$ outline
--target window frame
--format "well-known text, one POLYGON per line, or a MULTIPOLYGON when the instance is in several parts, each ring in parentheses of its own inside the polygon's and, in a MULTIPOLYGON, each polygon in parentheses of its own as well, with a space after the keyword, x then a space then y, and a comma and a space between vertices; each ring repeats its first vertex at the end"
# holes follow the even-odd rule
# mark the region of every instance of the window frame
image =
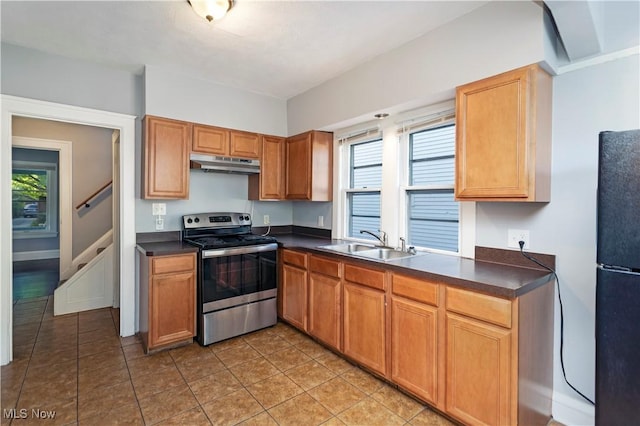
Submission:
MULTIPOLYGON (((412 185, 410 181, 411 177, 411 135, 425 131, 455 125, 455 116, 448 118, 449 114, 454 111, 445 111, 437 115, 446 115, 442 119, 433 121, 426 119, 424 125, 415 126, 399 135, 400 141, 400 148, 403 154, 400 160, 402 165, 400 168, 403 172, 401 178, 401 213, 402 233, 409 242, 409 212, 410 194, 428 191, 439 191, 443 190, 450 191, 455 195, 455 163, 454 166, 454 176, 453 180, 450 184, 412 185)), ((459 256, 461 252, 462 242, 462 203, 458 201, 458 235, 457 248, 457 252, 429 247, 420 246, 416 246, 417 250, 459 256)), ((455 159, 455 146, 454 148, 454 161, 455 159)))
POLYGON ((46 172, 48 184, 47 187, 47 201, 46 214, 47 219, 45 228, 30 230, 22 229, 16 230, 12 228, 12 238, 17 239, 51 238, 58 236, 58 167, 57 163, 37 161, 12 160, 12 174, 14 169, 25 170, 43 171, 46 172))
MULTIPOLYGON (((332 238, 348 241, 371 243, 370 239, 348 237, 348 206, 346 198, 346 190, 349 184, 350 144, 375 139, 374 135, 383 139, 383 179, 380 191, 381 205, 380 209, 381 219, 381 229, 387 233, 389 246, 400 246, 399 237, 406 237, 408 229, 407 203, 408 163, 409 148, 405 134, 409 131, 418 131, 420 125, 449 117, 454 121, 455 103, 453 99, 444 102, 389 116, 385 119, 365 122, 334 131, 335 137, 334 162, 334 200, 332 204, 332 238)), ((470 258, 475 258, 476 230, 476 202, 464 200, 459 202, 458 245, 458 252, 445 251, 418 247, 418 251, 439 253, 452 256, 470 258)))
MULTIPOLYGON (((366 187, 358 188, 351 187, 354 176, 352 164, 353 160, 352 156, 353 146, 380 141, 382 145, 384 141, 380 132, 372 133, 368 132, 364 135, 360 136, 344 141, 343 146, 346 153, 346 163, 345 185, 341 199, 344 204, 344 212, 343 233, 344 239, 348 239, 357 241, 370 242, 375 239, 366 237, 359 238, 355 236, 349 236, 352 215, 351 212, 351 204, 349 198, 350 194, 377 193, 381 199, 380 206, 380 221, 382 218, 382 186, 371 188, 366 187)), ((377 163, 366 167, 379 166, 377 163)), ((384 161, 379 165, 382 168, 384 161)), ((376 230, 370 230, 375 232, 376 230)))

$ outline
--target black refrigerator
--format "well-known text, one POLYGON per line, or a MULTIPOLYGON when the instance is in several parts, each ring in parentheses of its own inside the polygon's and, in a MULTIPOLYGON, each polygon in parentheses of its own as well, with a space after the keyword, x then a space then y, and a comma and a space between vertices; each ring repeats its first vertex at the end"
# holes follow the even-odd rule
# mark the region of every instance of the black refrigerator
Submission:
POLYGON ((597 264, 596 301, 596 341, 595 425, 627 425, 640 423, 640 130, 616 132, 600 132, 597 205, 597 264))

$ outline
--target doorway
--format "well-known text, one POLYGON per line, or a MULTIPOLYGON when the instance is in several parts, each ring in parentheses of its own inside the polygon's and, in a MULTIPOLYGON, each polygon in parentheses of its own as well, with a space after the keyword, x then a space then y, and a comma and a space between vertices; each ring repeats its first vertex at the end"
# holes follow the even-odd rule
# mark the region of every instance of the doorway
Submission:
MULTIPOLYGON (((118 279, 120 286, 120 330, 121 336, 133 335, 136 329, 136 308, 137 304, 135 262, 135 117, 127 115, 108 112, 11 96, 2 95, 1 110, 2 110, 0 156, 0 200, 3 205, 11 205, 12 117, 17 116, 38 118, 108 128, 117 130, 120 136, 119 151, 120 166, 118 174, 120 201, 118 208, 118 227, 120 246, 118 279)), ((13 349, 12 340, 12 259, 12 239, 0 239, 0 364, 5 365, 11 361, 13 349)), ((0 209, 0 234, 9 235, 12 231, 12 218, 11 209, 0 209)))

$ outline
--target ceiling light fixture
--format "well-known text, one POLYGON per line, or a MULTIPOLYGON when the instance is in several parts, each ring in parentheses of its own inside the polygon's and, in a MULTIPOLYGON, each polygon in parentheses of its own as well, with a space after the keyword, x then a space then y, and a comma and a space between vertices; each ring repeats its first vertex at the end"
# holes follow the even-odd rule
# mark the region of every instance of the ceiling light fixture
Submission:
POLYGON ((208 21, 218 20, 225 16, 228 11, 234 6, 234 0, 187 0, 195 12, 197 14, 208 21))

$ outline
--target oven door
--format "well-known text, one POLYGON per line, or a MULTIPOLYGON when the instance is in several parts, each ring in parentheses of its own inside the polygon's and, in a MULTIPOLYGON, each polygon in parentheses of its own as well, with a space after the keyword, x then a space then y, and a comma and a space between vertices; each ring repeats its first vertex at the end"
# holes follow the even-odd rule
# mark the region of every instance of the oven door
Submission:
POLYGON ((277 285, 277 243, 230 248, 207 250, 202 251, 201 277, 200 288, 202 312, 205 313, 256 301, 275 297, 277 285))

